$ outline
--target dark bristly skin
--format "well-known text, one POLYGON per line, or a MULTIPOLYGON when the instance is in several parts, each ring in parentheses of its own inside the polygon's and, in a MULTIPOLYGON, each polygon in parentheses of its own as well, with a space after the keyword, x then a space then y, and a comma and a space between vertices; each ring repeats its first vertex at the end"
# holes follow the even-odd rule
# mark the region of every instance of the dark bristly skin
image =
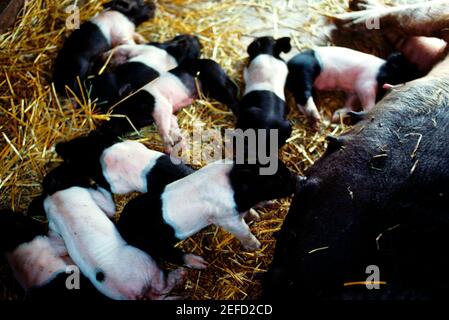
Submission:
POLYGON ((310 299, 426 299, 447 297, 449 285, 446 275, 449 265, 449 256, 446 252, 449 242, 449 218, 447 207, 449 196, 449 150, 446 143, 449 131, 449 80, 429 77, 423 80, 416 80, 390 93, 349 132, 337 138, 330 138, 328 151, 308 170, 306 183, 296 195, 278 238, 273 262, 263 281, 264 298, 271 299, 303 298, 310 299), (364 285, 342 286, 346 282, 365 281, 369 275, 364 272, 368 265, 377 265, 380 269, 380 281, 386 281, 387 285, 381 285, 379 290, 367 290, 364 285))
MULTIPOLYGON (((59 93, 64 93, 66 85, 77 94, 80 90, 77 80, 78 76, 83 86, 88 75, 92 73, 97 59, 105 52, 110 49, 110 44, 99 27, 91 21, 87 21, 81 25, 79 29, 75 30, 68 38, 59 52, 54 65, 53 81, 56 89, 59 93)), ((106 9, 119 12, 124 15, 136 26, 149 19, 154 17, 156 7, 153 2, 146 3, 142 0, 114 0, 103 5, 106 9)))

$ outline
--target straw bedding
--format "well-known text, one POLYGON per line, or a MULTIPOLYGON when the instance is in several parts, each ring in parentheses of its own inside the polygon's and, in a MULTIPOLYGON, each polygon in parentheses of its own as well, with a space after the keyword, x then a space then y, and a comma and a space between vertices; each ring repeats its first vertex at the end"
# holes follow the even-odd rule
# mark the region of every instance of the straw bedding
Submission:
MULTIPOLYGON (((66 7, 77 2, 73 0, 28 0, 14 27, 0 37, 0 208, 10 207, 18 211, 25 211, 31 199, 40 193, 40 183, 46 172, 61 161, 54 152, 54 143, 88 133, 101 121, 107 121, 108 116, 99 114, 87 96, 78 97, 76 110, 72 101, 57 96, 50 82, 53 61, 66 36, 71 32, 65 28, 66 7)), ((346 11, 347 3, 343 0, 289 1, 251 0, 247 1, 239 0, 206 1, 198 0, 159 0, 156 18, 141 25, 138 31, 149 40, 162 41, 181 33, 190 33, 198 36, 203 45, 203 57, 215 59, 243 89, 242 71, 246 61, 246 45, 257 35, 291 36, 295 52, 316 45, 324 45, 329 43, 325 35, 325 18, 321 15, 346 11)), ((233 236, 218 228, 211 227, 179 244, 186 251, 202 255, 211 265, 204 271, 190 270, 186 280, 175 292, 189 299, 256 299, 260 294, 260 275, 269 267, 275 243, 273 233, 280 229, 291 199, 284 199, 265 209, 258 210, 263 220, 251 224, 252 231, 262 243, 262 248, 255 253, 245 252, 233 236)), ((288 117, 294 126, 292 136, 280 152, 280 156, 293 171, 302 174, 321 156, 326 147, 325 137, 330 134, 337 135, 348 128, 342 124, 332 125, 324 121, 319 131, 312 131, 304 118, 290 101, 290 111, 288 117)), ((182 110, 178 116, 180 126, 187 137, 194 127, 206 130, 232 128, 235 119, 226 107, 205 98, 197 101, 191 106, 182 110)), ((24 294, 3 261, 0 265, 0 299, 22 299, 24 294)), ((324 119, 329 119, 332 111, 342 105, 342 96, 322 93, 316 100, 324 119)), ((138 139, 153 149, 162 150, 162 143, 153 125, 129 136, 132 139, 138 139)), ((78 1, 81 21, 85 21, 101 9, 101 1, 78 1)), ((360 43, 358 48, 373 53, 380 45, 371 41, 371 47, 360 43)), ((130 197, 117 197, 119 211, 130 197)), ((197 169, 205 164, 201 158, 192 163, 197 169)))

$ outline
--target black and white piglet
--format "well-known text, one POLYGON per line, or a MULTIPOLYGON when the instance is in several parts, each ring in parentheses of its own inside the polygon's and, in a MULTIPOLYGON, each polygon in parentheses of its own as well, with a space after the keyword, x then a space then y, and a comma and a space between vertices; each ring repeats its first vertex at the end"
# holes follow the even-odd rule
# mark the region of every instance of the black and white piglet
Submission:
POLYGON ((401 53, 393 53, 385 60, 375 56, 343 47, 319 47, 312 50, 307 50, 293 57, 288 63, 289 74, 287 80, 287 87, 294 96, 299 110, 307 116, 316 129, 320 125, 321 117, 312 96, 314 90, 342 90, 347 94, 344 108, 336 110, 331 121, 335 122, 350 111, 354 110, 358 101, 364 111, 370 111, 376 103, 386 92, 383 88, 384 84, 396 85, 418 78, 420 75, 416 67, 408 62, 401 53))
POLYGON ((108 217, 115 206, 111 199, 94 187, 90 186, 89 180, 80 175, 67 165, 63 164, 49 172, 45 177, 43 183, 43 193, 45 197, 42 204, 49 222, 49 228, 63 239, 70 257, 84 274, 100 292, 113 299, 163 299, 183 277, 186 272, 182 269, 178 269, 171 272, 166 276, 153 259, 143 251, 131 246, 121 237, 113 223, 108 217))
POLYGON ((292 128, 290 123, 285 117, 285 110, 286 106, 285 101, 284 89, 288 71, 287 66, 280 56, 281 52, 288 53, 291 49, 290 38, 286 37, 275 40, 273 37, 261 37, 252 42, 247 49, 249 56, 249 64, 244 70, 244 74, 245 88, 244 95, 235 112, 237 116, 237 120, 236 127, 243 130, 252 129, 261 129, 266 130, 273 129, 278 130, 278 146, 282 146, 290 136, 292 128))
POLYGON ((61 93, 65 93, 65 85, 75 92, 79 92, 79 87, 77 81, 77 77, 79 77, 81 84, 92 71, 97 59, 105 52, 111 48, 121 44, 133 44, 136 42, 144 43, 144 39, 134 30, 138 25, 154 16, 155 6, 152 2, 146 3, 142 0, 113 0, 103 5, 106 9, 88 21, 82 24, 79 29, 75 30, 65 42, 56 59, 53 74, 53 80, 56 90, 61 93))
POLYGON ((100 294, 93 286, 87 278, 80 274, 78 290, 72 290, 67 287, 66 282, 71 273, 69 272, 75 264, 68 255, 67 250, 61 238, 53 234, 47 235, 47 226, 20 213, 16 213, 10 210, 0 210, 0 254, 4 253, 16 279, 25 291, 27 299, 36 300, 44 300, 49 299, 54 300, 73 299, 77 300, 106 299, 106 297, 100 294))
POLYGON ((128 118, 116 117, 107 122, 101 129, 117 135, 131 131, 135 128, 139 129, 150 124, 154 121, 161 136, 167 153, 171 152, 173 146, 178 142, 182 142, 183 138, 179 129, 177 118, 173 113, 186 106, 191 104, 198 95, 198 87, 194 81, 197 76, 201 90, 208 96, 231 107, 235 104, 238 90, 236 85, 226 74, 219 64, 209 59, 195 59, 186 61, 174 69, 162 74, 156 79, 146 85, 142 89, 123 101, 114 108, 114 113, 124 115, 128 118))
POLYGON ((132 192, 147 192, 160 190, 168 184, 192 173, 192 168, 182 163, 175 163, 168 155, 149 149, 141 143, 129 140, 120 141, 117 137, 94 131, 87 136, 79 137, 67 142, 56 144, 56 151, 74 170, 93 179, 101 187, 115 194, 126 194, 132 192))
POLYGON ((121 45, 104 54, 105 59, 110 59, 110 65, 114 67, 114 70, 104 73, 95 77, 91 83, 92 87, 91 100, 98 99, 97 104, 103 112, 107 112, 109 107, 116 102, 122 97, 134 91, 139 89, 146 84, 157 78, 160 74, 175 68, 184 61, 199 58, 201 48, 201 44, 195 36, 187 35, 178 35, 172 39, 161 43, 157 42, 151 42, 147 44, 121 45))
POLYGON ((117 227, 124 238, 129 243, 151 254, 153 257, 179 264, 189 264, 197 268, 206 265, 203 259, 194 255, 186 256, 180 249, 173 247, 176 243, 198 232, 202 229, 212 224, 220 226, 237 237, 247 250, 257 250, 261 244, 251 232, 243 218, 250 208, 263 201, 285 197, 290 195, 295 191, 299 178, 295 175, 278 159, 278 171, 272 175, 261 175, 259 171, 261 167, 255 164, 236 164, 229 160, 220 160, 204 167, 192 174, 184 178, 167 185, 162 192, 153 192, 140 195, 129 202, 122 211, 117 227))

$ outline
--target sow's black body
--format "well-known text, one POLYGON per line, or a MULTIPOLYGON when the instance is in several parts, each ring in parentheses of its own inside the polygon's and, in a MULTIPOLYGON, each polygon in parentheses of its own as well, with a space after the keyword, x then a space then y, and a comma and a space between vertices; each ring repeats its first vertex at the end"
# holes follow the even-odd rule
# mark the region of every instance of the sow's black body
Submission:
POLYGON ((278 238, 273 262, 263 281, 264 299, 284 299, 293 296, 306 299, 428 299, 448 297, 449 279, 446 275, 449 268, 448 246, 449 242, 449 150, 447 141, 449 137, 449 80, 435 79, 415 81, 390 93, 360 122, 347 133, 337 138, 330 139, 328 150, 308 171, 306 181, 296 195, 278 238), (366 280, 373 272, 366 273, 366 268, 371 265, 378 266, 380 273, 380 289, 368 290, 365 284, 349 284, 366 280))

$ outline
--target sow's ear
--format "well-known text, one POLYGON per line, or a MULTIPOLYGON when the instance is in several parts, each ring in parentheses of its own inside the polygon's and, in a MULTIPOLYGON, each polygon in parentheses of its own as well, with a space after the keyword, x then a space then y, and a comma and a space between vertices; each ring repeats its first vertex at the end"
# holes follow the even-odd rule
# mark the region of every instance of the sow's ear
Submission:
POLYGON ((290 43, 290 37, 282 37, 284 38, 279 38, 276 42, 276 47, 275 45, 276 53, 279 54, 282 52, 287 53, 292 49, 292 47, 290 43))

